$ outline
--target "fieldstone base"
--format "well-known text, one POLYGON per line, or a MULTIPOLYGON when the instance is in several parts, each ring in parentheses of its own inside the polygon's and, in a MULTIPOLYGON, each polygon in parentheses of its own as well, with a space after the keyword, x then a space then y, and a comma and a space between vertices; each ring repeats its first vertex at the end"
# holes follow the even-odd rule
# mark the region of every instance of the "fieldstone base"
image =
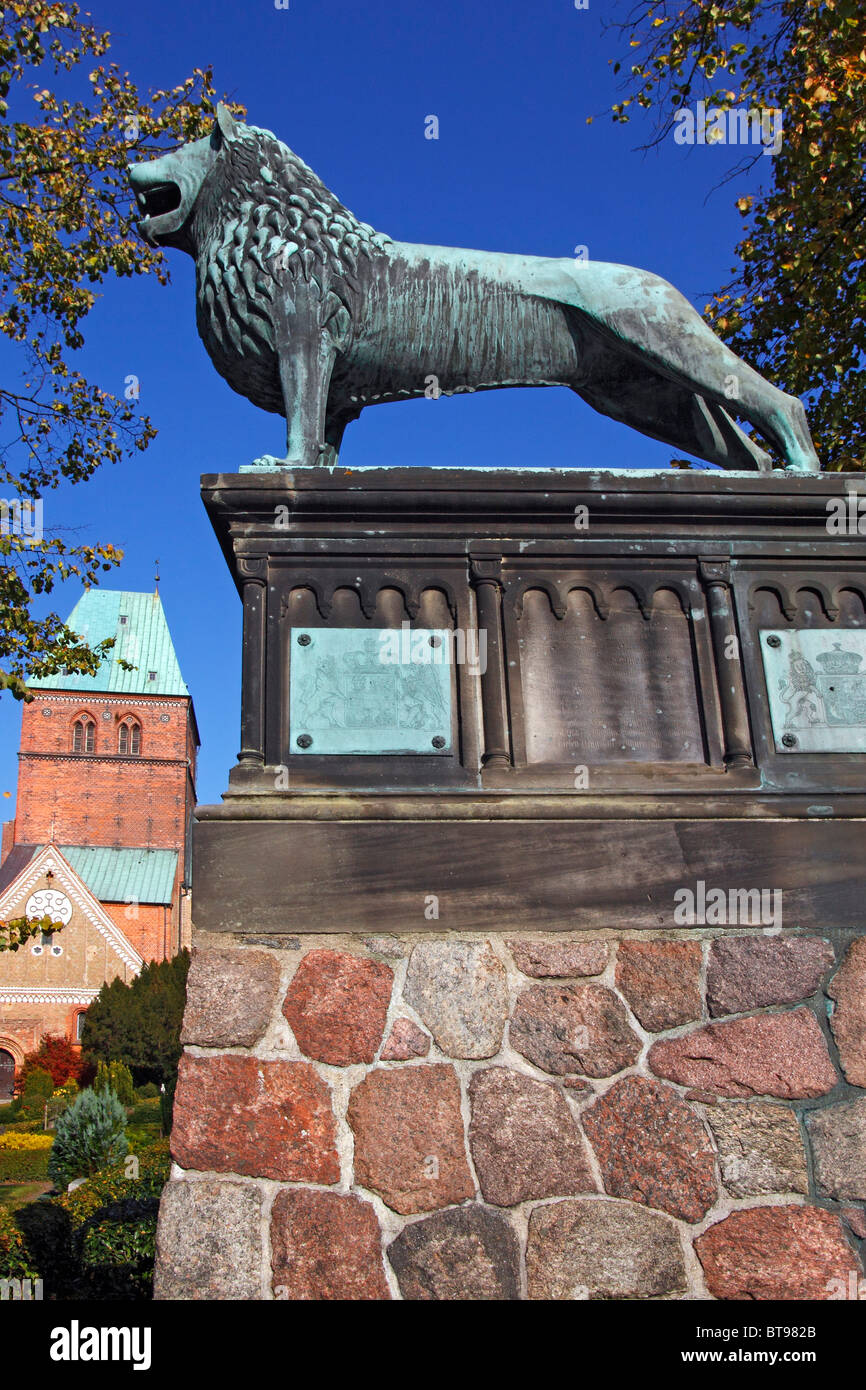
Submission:
POLYGON ((429 935, 226 938, 198 935, 191 972, 172 1143, 174 1164, 159 1215, 155 1296, 160 1299, 718 1299, 821 1300, 866 1296, 862 1259, 866 1217, 866 937, 738 929, 659 933, 429 935))

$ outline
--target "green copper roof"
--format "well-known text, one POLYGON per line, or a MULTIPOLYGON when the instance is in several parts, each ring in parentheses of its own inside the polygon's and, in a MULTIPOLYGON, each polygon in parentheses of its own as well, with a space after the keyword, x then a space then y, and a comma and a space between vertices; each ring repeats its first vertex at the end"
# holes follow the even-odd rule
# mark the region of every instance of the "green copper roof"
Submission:
POLYGON ((60 852, 94 896, 103 902, 171 903, 178 858, 177 852, 170 850, 126 849, 60 845, 60 852))
POLYGON ((183 681, 159 595, 97 589, 90 589, 84 593, 67 620, 67 625, 81 636, 92 646, 108 638, 115 638, 115 644, 94 676, 60 674, 31 680, 27 683, 35 688, 143 694, 188 696, 189 692, 183 681), (118 663, 118 658, 130 662, 136 669, 124 670, 118 663))

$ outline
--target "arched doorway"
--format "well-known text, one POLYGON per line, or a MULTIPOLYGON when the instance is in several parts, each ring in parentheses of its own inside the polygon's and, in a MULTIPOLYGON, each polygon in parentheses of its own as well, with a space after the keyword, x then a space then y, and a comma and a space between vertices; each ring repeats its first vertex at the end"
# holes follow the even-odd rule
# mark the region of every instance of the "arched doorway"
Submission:
POLYGON ((0 1103, 9 1101, 12 1096, 15 1073, 15 1060, 12 1054, 4 1048, 0 1048, 0 1103))

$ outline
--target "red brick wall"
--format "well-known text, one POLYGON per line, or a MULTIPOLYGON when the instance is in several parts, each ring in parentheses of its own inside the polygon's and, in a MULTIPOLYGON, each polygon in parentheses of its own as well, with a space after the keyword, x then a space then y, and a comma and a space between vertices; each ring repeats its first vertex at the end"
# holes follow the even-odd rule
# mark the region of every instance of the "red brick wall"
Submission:
POLYGON ((183 849, 188 817, 193 802, 190 755, 195 750, 187 698, 140 697, 133 702, 102 696, 87 699, 48 691, 23 709, 15 842, 45 843, 52 835, 56 843, 183 849), (140 757, 120 757, 117 753, 118 724, 132 712, 142 725, 140 757), (72 726, 78 714, 89 713, 97 724, 95 754, 72 754, 72 726))
POLYGON ((196 737, 190 701, 184 697, 153 696, 125 697, 45 691, 23 708, 16 820, 4 832, 3 855, 16 843, 44 844, 53 837, 54 843, 129 848, 135 847, 177 850, 179 859, 170 909, 154 904, 103 904, 146 961, 176 954, 181 940, 180 886, 187 871, 185 850, 194 803, 196 737), (120 756, 117 751, 119 723, 132 714, 141 724, 141 751, 139 756, 120 756), (88 714, 97 725, 93 754, 72 753, 72 727, 79 715, 88 714))
POLYGON ((147 962, 173 956, 178 952, 179 922, 178 895, 176 890, 172 907, 165 907, 160 904, 134 904, 103 902, 102 906, 130 942, 147 962))

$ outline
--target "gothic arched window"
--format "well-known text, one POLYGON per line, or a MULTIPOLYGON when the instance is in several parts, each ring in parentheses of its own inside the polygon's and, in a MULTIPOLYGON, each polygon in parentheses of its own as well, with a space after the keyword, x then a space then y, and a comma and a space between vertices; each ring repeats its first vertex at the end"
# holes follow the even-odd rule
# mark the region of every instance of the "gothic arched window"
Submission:
POLYGON ((118 750, 120 754, 136 756, 140 755, 141 728, 137 721, 130 719, 126 719, 119 725, 118 740, 118 750))
POLYGON ((93 753, 95 748, 95 722, 87 715, 79 715, 73 724, 72 735, 72 752, 77 753, 93 753))

